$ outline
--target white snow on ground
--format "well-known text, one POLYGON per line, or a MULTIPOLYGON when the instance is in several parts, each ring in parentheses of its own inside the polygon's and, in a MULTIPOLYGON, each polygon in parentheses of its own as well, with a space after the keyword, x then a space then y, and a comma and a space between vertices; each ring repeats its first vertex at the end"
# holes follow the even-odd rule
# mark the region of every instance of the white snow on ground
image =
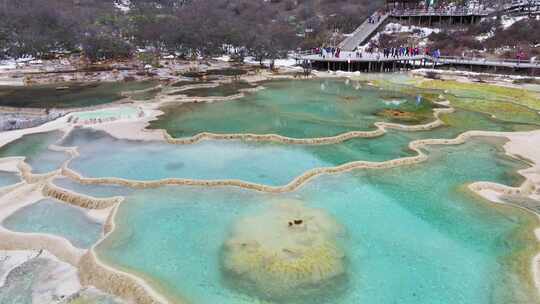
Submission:
POLYGON ((412 26, 402 25, 398 23, 389 23, 382 32, 387 34, 400 33, 411 33, 418 32, 417 36, 421 38, 426 37, 432 34, 432 33, 436 33, 441 32, 439 28, 424 27, 416 26, 412 26))
POLYGON ((16 62, 11 60, 7 61, 0 61, 0 71, 4 70, 8 70, 15 69, 16 67, 16 62))
POLYGON ((288 58, 290 59, 279 59, 275 60, 275 65, 278 67, 291 67, 295 66, 296 62, 294 59, 288 58))
POLYGON ((413 26, 402 25, 398 23, 390 23, 385 26, 384 30, 377 32, 375 36, 368 42, 362 46, 360 48, 365 50, 368 46, 371 41, 377 45, 381 34, 387 34, 389 35, 403 33, 411 33, 410 37, 415 37, 420 39, 419 46, 422 47, 426 45, 428 41, 427 37, 433 33, 439 33, 441 30, 438 28, 427 27, 413 26))
POLYGON ((482 42, 488 39, 493 37, 495 34, 495 29, 493 29, 489 32, 484 34, 482 34, 475 36, 475 39, 481 42, 482 42))
POLYGON ((213 58, 213 59, 226 62, 229 62, 231 58, 229 55, 221 55, 223 56, 213 58))
MULTIPOLYGON (((295 66, 296 62, 295 59, 289 58, 285 59, 276 59, 273 64, 277 67, 291 67, 295 66)), ((244 58, 244 62, 250 64, 259 64, 260 62, 253 57, 252 56, 248 56, 244 58)), ((213 59, 228 62, 232 58, 228 55, 221 55, 223 56, 213 58, 213 59)), ((263 60, 263 64, 268 65, 272 62, 268 59, 265 60, 263 60)))
POLYGON ((513 25, 513 24, 517 22, 528 18, 528 16, 520 16, 516 17, 502 16, 502 20, 501 22, 504 30, 505 29, 506 29, 513 25))
POLYGON ((115 7, 119 9, 119 10, 123 12, 127 12, 130 10, 130 6, 131 2, 128 0, 122 0, 118 1, 115 1, 114 3, 115 7))
MULTIPOLYGON (((275 67, 291 67, 295 66, 296 62, 295 60, 291 58, 286 58, 288 59, 276 59, 274 62, 275 67)), ((245 63, 254 64, 259 64, 259 61, 254 58, 255 57, 247 56, 249 57, 245 57, 244 61, 245 63)), ((270 64, 271 60, 263 60, 263 64, 268 65, 270 64)))

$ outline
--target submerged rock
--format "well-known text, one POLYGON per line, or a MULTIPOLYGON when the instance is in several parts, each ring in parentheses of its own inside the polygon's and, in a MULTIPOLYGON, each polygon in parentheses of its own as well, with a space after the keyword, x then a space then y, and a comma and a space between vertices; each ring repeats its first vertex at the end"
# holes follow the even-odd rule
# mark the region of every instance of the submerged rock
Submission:
POLYGON ((261 214, 246 217, 241 219, 234 225, 230 239, 226 241, 223 254, 224 269, 236 276, 236 278, 265 296, 280 297, 298 293, 298 288, 311 287, 323 284, 345 273, 345 254, 338 244, 338 239, 343 233, 343 227, 323 210, 305 207, 301 201, 289 200, 275 203, 261 214))

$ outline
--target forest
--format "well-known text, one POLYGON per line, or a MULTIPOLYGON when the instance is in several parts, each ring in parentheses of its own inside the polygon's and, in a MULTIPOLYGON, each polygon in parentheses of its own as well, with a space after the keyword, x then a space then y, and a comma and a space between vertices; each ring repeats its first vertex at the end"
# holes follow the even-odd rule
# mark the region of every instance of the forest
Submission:
POLYGON ((381 6, 383 0, 165 0, 0 0, 0 58, 17 58, 23 56, 32 56, 36 58, 46 58, 59 53, 81 53, 91 61, 110 59, 131 58, 139 49, 150 50, 156 54, 170 53, 180 56, 210 56, 222 53, 224 44, 243 48, 243 52, 256 57, 276 58, 293 49, 314 47, 326 43, 334 33, 349 33, 371 13, 381 6))

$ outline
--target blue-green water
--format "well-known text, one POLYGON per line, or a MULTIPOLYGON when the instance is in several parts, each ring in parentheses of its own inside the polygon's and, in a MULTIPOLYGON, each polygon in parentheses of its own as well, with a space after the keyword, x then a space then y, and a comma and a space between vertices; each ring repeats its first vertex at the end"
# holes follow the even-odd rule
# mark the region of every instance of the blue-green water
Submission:
POLYGON ((81 156, 69 163, 71 168, 87 177, 116 177, 134 180, 156 180, 170 178, 211 179, 234 179, 270 185, 284 185, 305 172, 314 168, 338 166, 349 162, 362 160, 377 162, 415 155, 408 147, 409 142, 419 139, 432 138, 454 138, 461 133, 470 130, 511 131, 529 129, 528 125, 502 123, 492 119, 484 114, 459 111, 442 117, 448 122, 447 126, 428 131, 408 132, 389 130, 384 136, 375 138, 356 138, 338 144, 324 145, 289 145, 277 143, 260 143, 236 141, 205 141, 191 145, 177 145, 160 142, 141 142, 116 139, 105 133, 88 129, 79 129, 70 134, 62 144, 68 146, 77 146, 81 156))
POLYGON ((34 233, 41 233, 58 235, 67 239, 75 246, 81 248, 90 248, 102 235, 103 228, 101 224, 96 222, 87 216, 84 209, 62 203, 49 199, 45 199, 36 203, 20 209, 5 219, 2 224, 7 229, 19 232, 34 233))
MULTIPOLYGON (((467 184, 478 181, 490 181, 508 185, 518 185, 523 181, 515 172, 526 164, 505 156, 501 148, 504 141, 490 138, 477 138, 463 145, 428 147, 429 161, 419 164, 390 169, 356 170, 349 173, 319 176, 292 193, 271 194, 230 187, 215 188, 171 186, 143 190, 110 185, 83 185, 66 178, 58 178, 53 181, 57 186, 96 197, 125 196, 116 218, 117 228, 97 249, 98 256, 112 266, 140 275, 173 301, 183 299, 191 303, 338 303, 428 303, 519 304, 540 303, 530 273, 530 259, 539 249, 532 230, 538 220, 524 211, 507 206, 499 206, 478 198, 467 189, 467 184), (334 217, 347 231, 340 241, 345 253, 345 272, 330 282, 297 288, 295 292, 276 295, 239 282, 239 278, 223 270, 223 248, 236 222, 286 199, 302 200, 308 208, 319 208, 334 217)), ((528 111, 526 120, 505 118, 501 121, 479 111, 460 110, 441 117, 446 125, 429 131, 407 132, 390 130, 382 137, 353 139, 337 144, 313 146, 235 141, 205 141, 191 145, 174 145, 159 141, 150 142, 119 140, 99 131, 76 129, 60 144, 77 147, 81 155, 68 165, 86 177, 116 177, 137 180, 155 180, 173 177, 197 179, 236 179, 270 185, 283 185, 310 169, 335 166, 358 160, 377 162, 414 155, 407 145, 413 140, 429 138, 453 138, 468 130, 521 131, 539 128, 533 123, 518 123, 535 119, 528 111)), ((381 89, 365 83, 379 78, 354 81, 341 80, 285 81, 265 83, 266 89, 232 102, 208 104, 188 104, 167 108, 166 114, 153 123, 152 127, 164 128, 175 137, 189 136, 205 131, 220 133, 275 133, 298 138, 336 135, 347 131, 372 129, 375 121, 390 121, 411 124, 433 121, 431 100, 439 100, 440 92, 413 87, 417 82, 401 75, 381 89), (401 118, 386 115, 388 110, 405 112, 401 118), (416 106, 417 95, 422 95, 422 102, 416 106)), ((52 201, 43 201, 19 211, 5 221, 18 231, 51 233, 63 236, 81 248, 87 248, 99 238, 103 227, 91 222, 80 209, 52 201)), ((57 141, 60 135, 47 133, 25 137, 0 149, 0 156, 22 156, 45 172, 59 167, 62 161, 44 161, 48 145, 57 141)))
POLYGON ((21 181, 21 179, 19 175, 17 173, 0 171, 0 188, 3 187, 15 184, 21 181))
POLYGON ((150 124, 150 128, 165 129, 174 137, 188 137, 202 132, 227 133, 277 134, 298 138, 307 138, 333 136, 350 131, 371 130, 375 128, 373 124, 378 121, 394 121, 409 124, 425 123, 432 120, 432 109, 434 105, 428 100, 428 94, 424 91, 424 102, 416 103, 416 95, 364 86, 357 82, 347 82, 342 79, 305 80, 265 82, 267 88, 240 99, 227 102, 207 103, 187 103, 180 105, 175 104, 164 108, 165 114, 150 124), (381 115, 386 110, 398 110, 408 112, 406 119, 381 115))
POLYGON ((135 180, 156 180, 174 177, 179 178, 204 179, 238 179, 246 181, 272 185, 283 185, 307 171, 314 168, 334 166, 357 160, 381 161, 411 155, 412 151, 406 151, 408 139, 393 133, 378 140, 354 139, 338 145, 308 146, 234 141, 206 141, 191 145, 177 145, 160 142, 144 142, 117 140, 101 132, 82 129, 70 135, 63 144, 67 146, 77 146, 81 156, 69 163, 71 168, 87 177, 117 177, 135 180), (385 145, 389 141, 394 141, 396 145, 385 145))
POLYGON ((345 249, 348 263, 342 288, 318 291, 315 296, 290 297, 283 299, 261 298, 277 303, 534 303, 538 300, 527 277, 518 271, 514 257, 535 248, 535 244, 515 236, 522 235, 533 240, 532 231, 528 230, 535 219, 521 211, 504 207, 496 208, 474 197, 463 188, 468 183, 481 180, 513 185, 521 181, 512 173, 523 165, 502 155, 497 143, 479 139, 464 145, 432 148, 430 161, 418 165, 387 170, 361 170, 348 174, 321 177, 292 194, 273 195, 228 188, 167 187, 135 192, 121 207, 117 218, 118 228, 98 249, 99 256, 108 262, 139 274, 151 281, 155 287, 173 297, 180 297, 196 303, 253 303, 259 296, 229 288, 229 278, 221 272, 220 259, 221 249, 235 220, 262 208, 271 201, 287 198, 301 199, 309 206, 324 209, 345 226, 347 233, 345 249))
POLYGON ((130 194, 135 190, 128 188, 120 186, 114 185, 86 185, 78 183, 75 181, 68 178, 58 178, 53 180, 53 184, 61 188, 82 194, 98 198, 106 198, 120 195, 125 196, 130 194))
POLYGON ((58 142, 64 134, 59 131, 53 131, 51 132, 25 135, 20 138, 1 147, 0 148, 0 158, 19 156, 25 157, 25 162, 29 164, 32 168, 33 173, 45 173, 53 171, 60 168, 63 162, 68 159, 67 153, 54 151, 48 149, 49 146, 58 142))

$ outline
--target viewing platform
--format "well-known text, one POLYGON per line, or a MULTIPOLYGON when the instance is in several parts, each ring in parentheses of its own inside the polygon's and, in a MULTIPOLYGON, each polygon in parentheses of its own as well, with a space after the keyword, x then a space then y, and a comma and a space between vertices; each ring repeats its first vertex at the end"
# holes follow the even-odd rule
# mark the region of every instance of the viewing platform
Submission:
POLYGON ((354 72, 358 71, 363 72, 393 72, 423 68, 446 69, 454 69, 478 72, 489 72, 494 73, 499 72, 534 75, 540 74, 540 61, 514 60, 471 58, 444 56, 437 58, 426 55, 391 57, 384 57, 382 53, 363 53, 362 56, 357 56, 355 52, 341 52, 340 57, 330 56, 324 56, 307 52, 299 53, 294 56, 298 64, 306 68, 319 70, 340 71, 354 72))
POLYGON ((473 16, 484 17, 490 15, 494 10, 480 9, 454 8, 456 9, 398 9, 390 11, 390 16, 395 18, 408 17, 469 17, 473 16))

